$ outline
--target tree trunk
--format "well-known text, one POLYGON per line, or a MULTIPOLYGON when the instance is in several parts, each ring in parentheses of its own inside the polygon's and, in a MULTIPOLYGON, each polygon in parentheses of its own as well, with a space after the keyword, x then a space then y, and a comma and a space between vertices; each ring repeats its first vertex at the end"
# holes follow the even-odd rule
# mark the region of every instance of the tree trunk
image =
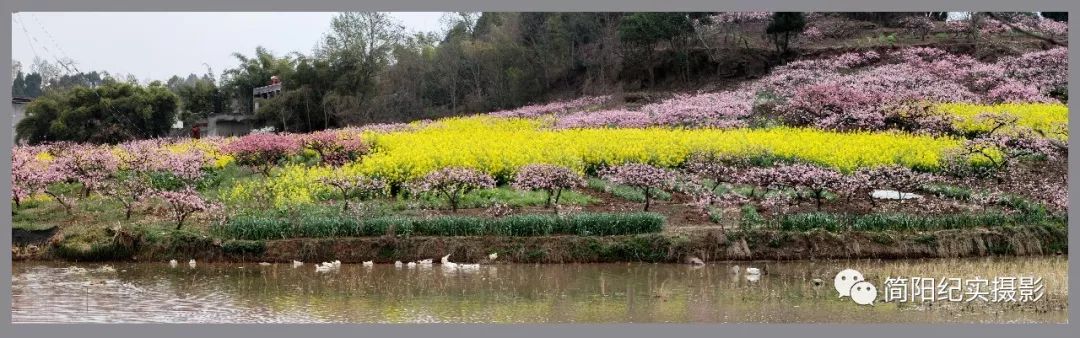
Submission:
POLYGON ((645 204, 644 211, 648 211, 649 210, 651 197, 649 188, 645 188, 644 190, 645 200, 645 204))

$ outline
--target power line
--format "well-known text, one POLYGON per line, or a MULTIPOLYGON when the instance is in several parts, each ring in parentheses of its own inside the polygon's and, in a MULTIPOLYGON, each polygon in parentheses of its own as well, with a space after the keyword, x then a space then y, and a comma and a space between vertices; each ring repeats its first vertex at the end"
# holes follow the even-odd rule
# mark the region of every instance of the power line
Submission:
MULTIPOLYGON (((40 29, 46 34, 57 49, 62 53, 64 58, 71 60, 70 65, 64 63, 53 53, 46 46, 42 46, 45 52, 49 53, 57 63, 67 71, 66 75, 77 76, 82 73, 75 64, 74 60, 67 55, 44 26, 38 20, 37 22, 40 29)), ((96 95, 99 103, 114 116, 122 119, 131 127, 133 127, 141 134, 149 136, 151 135, 125 115, 121 114, 114 110, 98 92, 97 88, 90 88, 90 91, 96 95)), ((30 34, 23 23, 24 20, 18 20, 23 31, 27 35, 34 41, 41 43, 37 38, 30 34)))
POLYGON ((31 50, 34 55, 35 59, 41 59, 41 58, 38 54, 30 35, 29 34, 25 27, 22 23, 17 17, 13 15, 13 20, 19 22, 27 42, 30 47, 31 50))

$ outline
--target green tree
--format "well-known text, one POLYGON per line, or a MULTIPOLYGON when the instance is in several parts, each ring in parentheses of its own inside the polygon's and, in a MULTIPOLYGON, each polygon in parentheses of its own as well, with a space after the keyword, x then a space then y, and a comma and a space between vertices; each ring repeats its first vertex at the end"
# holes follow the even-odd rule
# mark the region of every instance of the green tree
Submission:
POLYGON ((349 102, 350 107, 336 107, 335 112, 339 113, 339 118, 347 122, 360 123, 371 121, 371 110, 367 106, 377 94, 377 77, 390 65, 393 48, 402 38, 404 27, 392 19, 388 13, 372 12, 345 12, 334 17, 331 22, 331 31, 324 36, 322 43, 316 52, 317 57, 326 60, 333 75, 333 90, 337 97, 346 97, 339 100, 331 100, 330 106, 334 106, 349 102))
POLYGON ((22 72, 18 71, 12 84, 12 97, 26 97, 25 78, 22 72))
POLYGON ((160 137, 167 134, 175 117, 179 99, 158 81, 146 86, 107 80, 96 88, 78 87, 63 91, 51 91, 35 100, 27 107, 26 116, 16 127, 18 137, 32 144, 55 141, 65 141, 103 143, 116 143, 134 139, 160 137))
POLYGON ((689 78, 689 50, 691 39, 695 31, 693 22, 695 19, 706 20, 708 13, 704 12, 646 12, 642 13, 633 13, 623 17, 619 29, 619 37, 626 44, 645 56, 650 85, 655 85, 655 69, 657 61, 657 44, 666 43, 675 54, 676 60, 682 67, 684 80, 689 78))
POLYGON ((766 32, 775 45, 777 52, 784 54, 788 52, 792 38, 797 36, 805 29, 806 23, 803 13, 799 12, 774 12, 772 20, 766 28, 766 32))
POLYGON ((252 92, 254 88, 268 85, 272 76, 286 77, 293 71, 294 59, 287 57, 278 57, 264 47, 258 46, 253 57, 248 57, 240 53, 232 54, 241 63, 238 67, 224 71, 221 91, 236 99, 237 107, 240 113, 249 114, 254 113, 252 92))
POLYGON ((42 84, 43 80, 41 73, 34 72, 26 75, 24 85, 24 96, 34 98, 41 96, 43 92, 42 84))

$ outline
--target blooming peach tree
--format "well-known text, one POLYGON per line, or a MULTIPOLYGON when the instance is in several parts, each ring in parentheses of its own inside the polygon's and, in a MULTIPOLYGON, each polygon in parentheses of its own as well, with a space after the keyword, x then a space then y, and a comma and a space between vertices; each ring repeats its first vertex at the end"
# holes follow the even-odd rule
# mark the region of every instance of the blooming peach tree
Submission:
POLYGON ((489 175, 474 169, 463 168, 459 167, 448 167, 431 172, 422 178, 413 185, 414 190, 421 193, 429 192, 438 194, 443 196, 448 200, 453 212, 457 212, 462 195, 466 194, 474 189, 495 188, 495 180, 489 175))
POLYGON ((675 187, 676 176, 675 172, 645 164, 631 163, 605 169, 600 173, 601 177, 615 183, 635 187, 643 192, 645 199, 644 211, 648 211, 655 193, 659 191, 669 190, 675 187))
POLYGON ((554 198, 554 203, 558 204, 562 190, 585 186, 585 181, 581 176, 568 168, 560 166, 548 164, 532 164, 523 167, 519 170, 514 179, 512 186, 517 189, 530 191, 537 190, 542 190, 547 192, 547 196, 545 207, 551 207, 554 198))

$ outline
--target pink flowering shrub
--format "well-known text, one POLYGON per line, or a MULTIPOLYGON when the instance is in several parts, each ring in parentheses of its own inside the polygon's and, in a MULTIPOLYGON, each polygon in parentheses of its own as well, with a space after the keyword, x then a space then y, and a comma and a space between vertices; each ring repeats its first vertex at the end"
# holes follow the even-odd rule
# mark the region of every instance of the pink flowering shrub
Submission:
POLYGON ((705 93, 692 95, 680 94, 664 101, 643 106, 640 110, 650 114, 657 125, 674 126, 705 127, 713 127, 724 128, 745 126, 745 122, 739 120, 751 114, 755 95, 746 91, 728 92, 705 93))
POLYGON ((316 152, 319 156, 323 164, 335 166, 340 166, 352 161, 354 161, 367 152, 367 146, 361 140, 362 133, 347 133, 336 130, 325 130, 302 135, 300 139, 304 146, 316 152))
POLYGON ((1044 18, 1040 18, 1034 26, 1034 30, 1041 32, 1052 37, 1063 37, 1068 34, 1068 23, 1044 18))
POLYGON ((218 206, 204 199, 192 188, 188 187, 178 191, 158 191, 154 195, 168 204, 170 208, 170 212, 177 225, 176 229, 179 230, 187 218, 191 215, 197 212, 214 212, 218 210, 218 206))
POLYGON ((372 178, 360 176, 351 176, 338 175, 321 179, 321 182, 335 189, 341 193, 343 200, 343 210, 348 210, 349 198, 356 198, 360 200, 366 200, 384 194, 388 186, 383 180, 376 178, 372 178))
POLYGON ((298 152, 301 148, 301 144, 294 135, 266 133, 254 133, 236 139, 224 145, 221 150, 235 158, 236 163, 256 168, 268 177, 270 169, 289 156, 298 152))
POLYGON ((167 143, 161 139, 150 139, 148 140, 138 140, 125 142, 118 145, 119 151, 117 157, 119 170, 139 172, 146 172, 158 169, 161 161, 170 155, 163 148, 167 143))
POLYGON ((551 207, 554 198, 554 203, 558 204, 561 193, 564 189, 571 189, 585 185, 585 181, 582 176, 565 167, 548 164, 530 164, 519 169, 511 185, 516 189, 528 191, 542 190, 547 192, 547 196, 545 207, 551 207))
POLYGON ((654 123, 650 115, 644 112, 627 110, 602 110, 593 112, 580 112, 560 117, 555 122, 555 128, 561 129, 580 128, 616 127, 621 128, 642 128, 654 125, 654 123))
POLYGON ((1065 46, 1048 50, 1026 53, 1016 57, 1010 57, 1000 60, 995 64, 1003 69, 1004 76, 1009 78, 1034 87, 1043 95, 1060 97, 1064 94, 1067 87, 1068 61, 1068 50, 1065 46))
POLYGON ((675 172, 645 164, 631 163, 605 169, 600 172, 601 177, 614 183, 635 187, 643 192, 645 199, 644 211, 648 211, 651 201, 657 191, 669 190, 675 187, 676 176, 675 172))
POLYGON ((179 179, 187 186, 193 186, 207 174, 204 169, 210 159, 205 153, 193 150, 180 153, 172 154, 158 163, 156 169, 160 171, 168 173, 179 179))
POLYGON ((1004 59, 996 63, 984 63, 967 56, 950 54, 939 49, 918 47, 901 49, 882 58, 875 53, 848 53, 825 59, 797 61, 776 68, 771 74, 747 86, 751 90, 776 96, 779 103, 775 109, 786 124, 841 130, 879 130, 894 127, 888 120, 897 118, 895 108, 917 102, 974 102, 989 103, 1012 102, 1044 102, 1050 100, 1049 95, 1060 93, 1064 87, 1065 49, 1028 53, 1018 57, 1004 59))
POLYGON ((414 130, 419 127, 422 127, 433 122, 430 120, 422 120, 409 123, 383 123, 362 125, 358 127, 348 127, 337 129, 344 134, 349 135, 349 137, 362 135, 365 132, 371 132, 379 134, 414 130))
POLYGON ((413 185, 413 189, 419 193, 435 193, 444 196, 450 204, 453 212, 457 212, 461 196, 475 189, 495 188, 495 180, 491 176, 479 171, 472 169, 456 167, 449 167, 434 171, 428 174, 413 185))
POLYGON ((543 104, 529 105, 521 107, 515 109, 498 111, 490 113, 490 115, 501 117, 533 118, 549 114, 560 114, 578 111, 593 106, 601 105, 611 100, 611 96, 589 96, 567 101, 559 101, 543 104))
POLYGON ((802 38, 808 41, 820 41, 824 39, 824 34, 821 29, 816 26, 808 26, 802 33, 802 38))

